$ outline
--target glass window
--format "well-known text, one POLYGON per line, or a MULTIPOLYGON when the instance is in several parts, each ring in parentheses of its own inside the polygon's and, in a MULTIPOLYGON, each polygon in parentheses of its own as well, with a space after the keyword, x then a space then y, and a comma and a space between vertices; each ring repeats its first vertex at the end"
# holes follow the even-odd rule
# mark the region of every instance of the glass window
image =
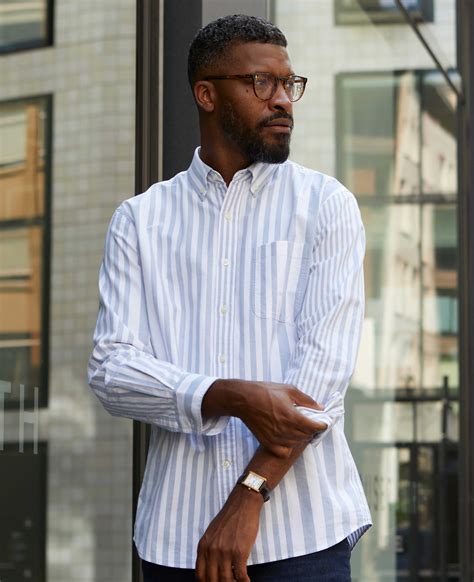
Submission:
POLYGON ((3 0, 0 4, 0 53, 36 48, 52 44, 52 0, 3 0))
MULTIPOLYGON (((395 0, 336 0, 336 24, 361 24, 368 21, 369 22, 382 24, 393 23, 400 23, 404 21, 403 17, 398 8, 395 0)), ((402 4, 416 21, 428 22, 433 20, 433 4, 432 0, 402 0, 402 4)))
MULTIPOLYGON (((357 197, 366 231, 365 285, 366 311, 357 366, 346 399, 346 433, 367 493, 375 527, 362 537, 353 554, 352 579, 380 581, 451 580, 459 578, 459 557, 457 553, 457 494, 459 410, 457 291, 457 173, 456 96, 392 1, 334 0, 334 12, 306 0, 277 0, 272 4, 275 20, 287 37, 290 57, 295 70, 309 78, 305 97, 294 106, 295 126, 292 139, 291 159, 337 178, 357 197), (362 23, 367 26, 337 26, 362 23)), ((411 1, 403 3, 416 19, 432 20, 431 37, 441 41, 445 51, 442 62, 456 63, 455 3, 438 0, 430 3, 411 1)))
POLYGON ((16 404, 20 384, 25 385, 27 398, 31 398, 33 387, 40 387, 40 403, 44 405, 47 399, 47 388, 45 380, 47 373, 47 354, 46 350, 47 322, 45 311, 47 304, 48 284, 44 271, 48 221, 48 217, 45 211, 48 194, 47 189, 50 153, 47 149, 46 137, 51 100, 44 98, 14 101, 0 103, 0 187, 0 287, 0 377, 13 385, 13 394, 6 401, 7 406, 16 404))
MULTIPOLYGON (((63 582, 68 580, 130 582, 132 575, 132 420, 109 416, 87 386, 87 366, 98 309, 98 276, 108 224, 115 209, 135 192, 135 142, 136 0, 122 0, 111 11, 109 3, 97 2, 91 10, 82 2, 57 2, 56 45, 44 50, 4 55, 0 63, 0 177, 0 491, 0 581, 63 582), (49 94, 50 98, 23 96, 49 94), (42 454, 45 465, 38 466, 42 454)), ((9 8, 13 26, 13 8, 19 9, 15 23, 33 21, 33 7, 44 9, 46 2, 0 2, 0 35, 9 8)))

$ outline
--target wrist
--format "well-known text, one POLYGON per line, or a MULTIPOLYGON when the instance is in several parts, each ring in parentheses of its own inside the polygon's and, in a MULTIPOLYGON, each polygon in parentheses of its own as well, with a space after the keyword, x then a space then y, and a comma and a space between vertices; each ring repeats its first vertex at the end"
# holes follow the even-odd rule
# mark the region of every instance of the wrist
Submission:
POLYGON ((247 381, 236 379, 218 379, 211 385, 204 396, 201 408, 203 417, 218 416, 231 416, 240 417, 239 411, 245 409, 245 398, 247 381))
POLYGON ((246 488, 250 491, 257 493, 262 496, 265 503, 270 499, 270 491, 267 484, 267 479, 261 475, 251 470, 246 470, 239 478, 237 482, 239 484, 246 488))
POLYGON ((229 495, 228 502, 238 504, 240 509, 244 510, 261 512, 260 511, 264 504, 264 500, 261 494, 255 491, 248 489, 240 484, 236 484, 234 488, 229 495))

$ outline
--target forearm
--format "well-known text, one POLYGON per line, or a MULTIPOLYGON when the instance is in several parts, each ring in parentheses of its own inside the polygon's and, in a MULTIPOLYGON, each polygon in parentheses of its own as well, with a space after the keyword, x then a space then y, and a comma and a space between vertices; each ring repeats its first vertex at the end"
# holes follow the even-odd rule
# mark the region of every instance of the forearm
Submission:
POLYGON ((245 406, 244 401, 246 393, 246 385, 250 383, 244 380, 232 379, 217 379, 209 388, 203 398, 201 408, 202 417, 205 418, 223 416, 238 416, 238 411, 240 406, 245 406))
POLYGON ((245 469, 245 472, 250 470, 258 474, 267 479, 267 486, 271 491, 276 488, 285 475, 290 469, 306 448, 307 444, 300 444, 289 449, 289 453, 286 458, 278 457, 273 454, 261 446, 256 451, 250 462, 245 469))

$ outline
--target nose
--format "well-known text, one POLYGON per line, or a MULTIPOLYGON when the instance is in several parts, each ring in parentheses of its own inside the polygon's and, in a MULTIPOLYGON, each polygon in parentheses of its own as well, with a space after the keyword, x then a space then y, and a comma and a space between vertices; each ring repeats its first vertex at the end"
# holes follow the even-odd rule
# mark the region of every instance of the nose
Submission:
POLYGON ((287 113, 291 114, 293 105, 288 96, 281 81, 279 81, 275 93, 270 100, 269 105, 271 109, 279 111, 284 111, 287 113))

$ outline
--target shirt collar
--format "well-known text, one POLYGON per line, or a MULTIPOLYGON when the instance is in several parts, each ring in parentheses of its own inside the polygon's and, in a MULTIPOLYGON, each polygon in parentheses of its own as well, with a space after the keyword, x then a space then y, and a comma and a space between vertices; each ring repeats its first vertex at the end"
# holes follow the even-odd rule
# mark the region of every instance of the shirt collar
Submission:
MULTIPOLYGON (((199 154, 201 147, 196 147, 191 164, 188 170, 195 185, 197 192, 202 200, 204 200, 211 182, 223 181, 222 176, 215 170, 202 161, 199 154)), ((250 191, 254 199, 271 177, 280 164, 272 164, 259 162, 255 162, 248 167, 236 173, 233 180, 246 178, 250 173, 251 177, 250 191)))

